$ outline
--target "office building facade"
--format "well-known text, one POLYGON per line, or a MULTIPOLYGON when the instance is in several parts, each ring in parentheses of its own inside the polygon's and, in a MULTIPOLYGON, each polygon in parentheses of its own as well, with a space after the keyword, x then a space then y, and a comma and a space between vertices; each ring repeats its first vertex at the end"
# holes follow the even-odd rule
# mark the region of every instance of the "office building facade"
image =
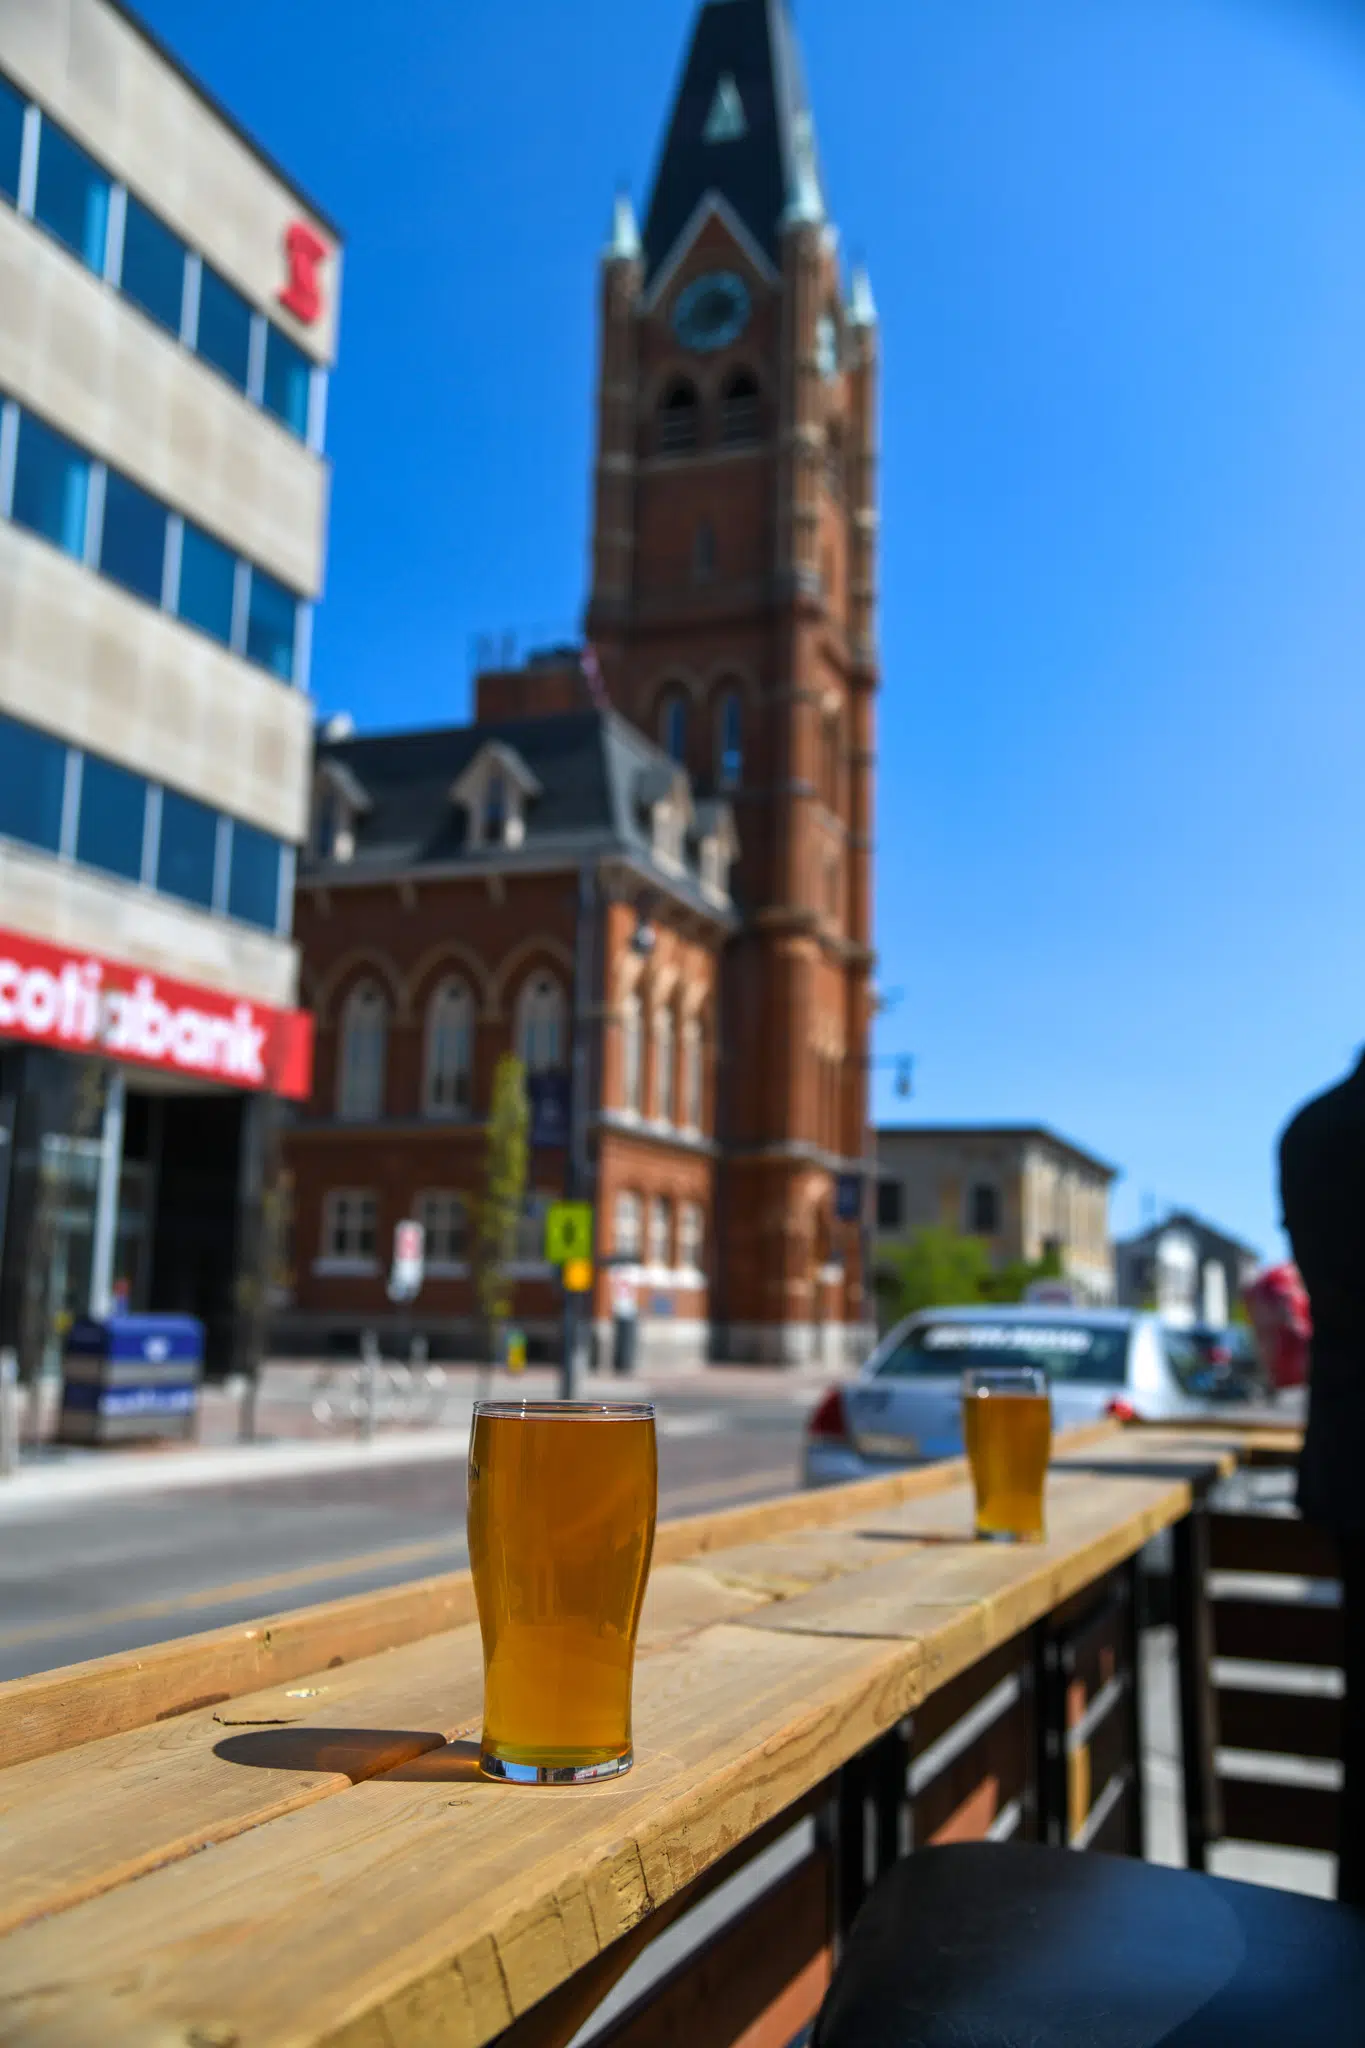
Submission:
POLYGON ((885 1126, 877 1131, 878 1185, 876 1250, 884 1259, 918 1231, 930 1227, 981 1240, 994 1267, 1055 1257, 1080 1302, 1094 1306, 1111 1305, 1115 1298, 1114 1254, 1109 1225, 1109 1197, 1117 1169, 1043 1126, 885 1126))
POLYGON ((211 1364, 245 1363, 261 1327, 262 1183, 269 1176, 275 1101, 308 1092, 311 1052, 291 931, 295 860, 306 829, 313 718, 308 690, 312 611, 322 589, 330 477, 324 450, 327 383, 336 343, 341 248, 334 226, 128 11, 107 0, 49 0, 0 12, 0 1346, 15 1346, 26 1374, 52 1367, 71 1316, 114 1304, 198 1313, 207 1325, 211 1364))

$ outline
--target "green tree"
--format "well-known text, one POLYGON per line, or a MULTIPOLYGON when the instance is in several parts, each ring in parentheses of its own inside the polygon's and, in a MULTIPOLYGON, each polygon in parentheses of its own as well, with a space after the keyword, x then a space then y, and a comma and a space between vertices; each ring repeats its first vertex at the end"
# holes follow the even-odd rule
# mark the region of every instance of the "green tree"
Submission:
POLYGON ((886 1316, 893 1321, 923 1308, 973 1304, 984 1299, 983 1288, 991 1278, 988 1252, 983 1242, 937 1225, 915 1231, 905 1246, 889 1254, 878 1274, 878 1291, 886 1316))
POLYGON ((1015 1260, 993 1270, 986 1241, 938 1225, 917 1230, 904 1247, 885 1255, 877 1276, 878 1295, 885 1321, 892 1322, 921 1309, 982 1303, 1012 1304, 1021 1302, 1033 1281, 1064 1277, 1061 1250, 1051 1246, 1038 1261, 1015 1260))
POLYGON ((525 1199, 528 1159, 529 1111, 524 1064, 514 1054, 501 1055, 495 1070, 486 1139, 484 1192, 479 1203, 474 1258, 477 1297, 486 1328, 490 1357, 496 1362, 500 1352, 502 1327, 512 1314, 514 1291, 508 1268, 515 1255, 517 1229, 525 1199))
POLYGON ((1060 1249, 1055 1244, 1048 1246, 1039 1260, 1032 1262, 1023 1259, 1013 1260, 988 1275, 982 1290, 982 1298, 999 1304, 1016 1304, 1022 1302, 1030 1285, 1037 1281, 1064 1278, 1064 1268, 1060 1249))

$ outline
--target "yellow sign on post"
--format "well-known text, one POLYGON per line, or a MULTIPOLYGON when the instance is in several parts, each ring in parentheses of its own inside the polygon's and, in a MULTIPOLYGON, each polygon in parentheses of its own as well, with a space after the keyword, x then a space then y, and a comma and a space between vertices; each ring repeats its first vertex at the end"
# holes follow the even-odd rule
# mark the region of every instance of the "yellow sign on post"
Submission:
POLYGON ((589 1292, 592 1287, 594 1270, 591 1260, 584 1258, 575 1258, 566 1262, 563 1269, 563 1284, 567 1292, 580 1294, 589 1292))
POLYGON ((561 1201, 549 1204, 546 1214, 545 1241, 545 1257, 550 1264, 563 1267, 574 1261, 591 1261, 593 1251, 594 1213, 592 1203, 561 1201))

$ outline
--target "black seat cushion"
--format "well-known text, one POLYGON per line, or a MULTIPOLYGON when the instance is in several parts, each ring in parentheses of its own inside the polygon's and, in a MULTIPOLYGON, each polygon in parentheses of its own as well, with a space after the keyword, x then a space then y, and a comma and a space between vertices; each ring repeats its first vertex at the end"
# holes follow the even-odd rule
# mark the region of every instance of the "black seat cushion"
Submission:
POLYGON ((972 1844, 920 1851, 901 1862, 878 1884, 859 1913, 816 2025, 811 2048, 1155 2048, 1361 2048, 1365 2041, 1365 1914, 1292 1894, 1113 1857, 1022 1845, 972 1844))

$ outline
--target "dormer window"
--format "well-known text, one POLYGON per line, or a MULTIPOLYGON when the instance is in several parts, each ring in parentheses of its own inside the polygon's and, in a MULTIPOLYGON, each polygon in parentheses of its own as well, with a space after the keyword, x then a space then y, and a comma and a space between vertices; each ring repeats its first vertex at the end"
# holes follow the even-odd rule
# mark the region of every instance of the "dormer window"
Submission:
POLYGON ((465 811, 468 847, 472 851, 520 848, 526 837, 526 809, 541 793, 541 785, 519 753, 505 742, 490 740, 481 747, 451 787, 451 801, 465 811))
POLYGON ((653 850, 656 858, 665 866, 681 867, 682 862, 685 821, 681 808, 669 799, 655 804, 653 816, 653 850))
POLYGON ((697 805, 696 825, 698 881, 703 894, 718 904, 729 904, 729 870, 738 853, 738 841, 730 806, 721 800, 697 805))
POLYGON ((315 775, 312 838, 313 853, 317 860, 344 863, 355 857, 357 824, 371 808, 369 795, 346 763, 336 757, 323 757, 315 775))
POLYGON ((490 844, 504 844, 508 819, 507 789, 505 776, 500 769, 493 769, 487 777, 484 796, 484 841, 490 844))

